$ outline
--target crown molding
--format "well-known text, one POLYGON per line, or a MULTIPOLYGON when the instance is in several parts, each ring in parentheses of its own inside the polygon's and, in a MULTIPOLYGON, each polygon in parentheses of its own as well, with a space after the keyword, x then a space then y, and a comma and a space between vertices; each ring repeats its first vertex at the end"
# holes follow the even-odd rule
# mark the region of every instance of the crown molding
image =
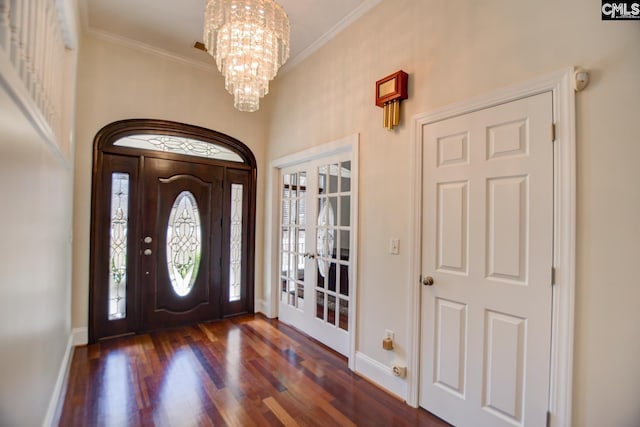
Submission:
POLYGON ((279 74, 283 74, 286 73, 302 62, 340 33, 342 31, 353 23, 378 4, 383 0, 367 0, 363 2, 355 9, 314 42, 294 57, 289 59, 282 67, 279 74))
POLYGON ((200 61, 170 52, 166 50, 159 48, 109 32, 93 28, 90 24, 87 0, 78 0, 78 6, 82 30, 85 34, 101 40, 120 45, 125 47, 154 55, 160 57, 196 67, 205 71, 215 71, 217 68, 213 62, 209 63, 204 61, 200 61))
POLYGON ((155 55, 156 56, 190 65, 205 71, 213 71, 217 70, 215 64, 197 60, 176 54, 172 52, 134 40, 109 32, 94 29, 93 27, 85 29, 86 34, 98 39, 106 41, 136 50, 155 55))
MULTIPOLYGON (((215 63, 211 62, 200 61, 184 56, 109 32, 92 28, 89 21, 87 0, 78 0, 81 24, 84 33, 99 39, 107 41, 137 50, 191 65, 206 71, 212 71, 217 70, 215 63)), ((322 47, 346 28, 352 24, 370 10, 379 4, 383 0, 365 0, 356 8, 310 45, 294 57, 290 58, 281 68, 278 74, 281 75, 286 73, 291 70, 322 47)))

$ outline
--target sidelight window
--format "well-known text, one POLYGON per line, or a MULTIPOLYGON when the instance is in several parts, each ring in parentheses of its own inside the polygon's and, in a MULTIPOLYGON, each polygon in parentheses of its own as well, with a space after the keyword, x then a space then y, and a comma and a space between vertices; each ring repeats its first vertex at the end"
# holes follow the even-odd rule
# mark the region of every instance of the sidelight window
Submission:
POLYGON ((231 190, 230 239, 230 250, 229 281, 229 302, 237 301, 241 299, 241 283, 242 239, 243 189, 243 185, 239 184, 232 184, 231 190))
POLYGON ((111 192, 110 237, 109 270, 109 320, 123 319, 126 315, 127 258, 127 234, 129 199, 129 174, 125 173, 112 173, 111 192))

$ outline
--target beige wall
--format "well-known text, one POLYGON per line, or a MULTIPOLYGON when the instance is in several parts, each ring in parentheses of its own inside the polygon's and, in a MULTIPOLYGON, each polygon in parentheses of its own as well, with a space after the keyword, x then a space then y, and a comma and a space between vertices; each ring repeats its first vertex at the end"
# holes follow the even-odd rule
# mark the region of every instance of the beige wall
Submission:
MULTIPOLYGON (((250 147, 256 157, 258 165, 258 180, 256 250, 257 260, 262 258, 263 171, 265 138, 265 116, 263 112, 251 113, 240 113, 233 108, 233 97, 224 90, 224 81, 213 65, 210 70, 177 60, 140 51, 89 36, 85 36, 82 40, 79 59, 76 137, 77 141, 75 165, 73 300, 72 320, 74 328, 88 327, 89 249, 92 157, 94 136, 104 126, 114 121, 131 118, 148 118, 169 120, 197 125, 224 133, 241 141, 250 147)), ((256 263, 256 293, 261 294, 262 263, 256 263)))
POLYGON ((39 136, 23 114, 8 97, 4 89, 0 87, 0 194, 2 201, 0 212, 1 235, 0 244, 0 400, 0 426, 37 426, 42 424, 54 391, 54 387, 70 337, 72 182, 71 164, 64 160, 57 150, 39 136))
POLYGON ((355 133, 360 133, 360 200, 359 285, 357 350, 386 365, 393 357, 406 358, 408 313, 410 305, 409 260, 410 215, 410 117, 570 66, 582 66, 591 71, 592 82, 585 92, 577 93, 577 263, 573 422, 574 426, 636 426, 640 424, 640 336, 636 330, 640 320, 640 287, 636 284, 634 267, 640 250, 640 170, 637 165, 640 151, 637 122, 640 109, 640 22, 601 22, 599 3, 579 1, 468 1, 386 0, 297 67, 277 79, 265 103, 271 114, 266 161, 355 133), (374 81, 401 68, 409 73, 409 100, 402 102, 402 125, 394 132, 386 132, 381 125, 381 110, 373 104, 374 81), (386 328, 395 331, 398 351, 394 357, 381 349, 380 341, 386 328), (388 238, 400 237, 400 256, 388 256, 388 238))

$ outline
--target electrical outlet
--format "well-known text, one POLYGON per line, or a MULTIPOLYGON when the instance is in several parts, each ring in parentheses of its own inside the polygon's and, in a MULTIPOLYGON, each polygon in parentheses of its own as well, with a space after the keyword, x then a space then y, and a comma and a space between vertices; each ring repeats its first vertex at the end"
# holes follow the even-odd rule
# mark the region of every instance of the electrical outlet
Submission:
POLYGON ((395 365, 392 367, 392 371, 393 375, 401 378, 405 378, 407 373, 407 368, 403 366, 395 365))

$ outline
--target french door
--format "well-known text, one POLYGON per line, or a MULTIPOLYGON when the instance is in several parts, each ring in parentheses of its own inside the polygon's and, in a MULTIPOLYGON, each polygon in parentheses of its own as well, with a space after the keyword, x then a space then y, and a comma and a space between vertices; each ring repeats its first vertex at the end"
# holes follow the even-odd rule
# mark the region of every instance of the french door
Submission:
POLYGON ((204 141, 191 136, 144 134, 122 136, 115 131, 109 137, 99 134, 97 138, 97 160, 94 166, 90 324, 91 341, 106 337, 216 319, 253 311, 253 285, 254 169, 246 166, 240 155, 207 141, 219 135, 208 131, 198 134, 204 141), (168 147, 174 151, 170 155, 162 151, 168 147))
POLYGON ((279 317, 281 321, 292 325, 344 355, 348 355, 351 295, 353 295, 351 266, 354 262, 351 258, 353 243, 352 226, 353 220, 351 162, 350 157, 344 155, 328 157, 295 165, 281 170, 279 187, 281 203, 280 216, 279 277, 279 317))

